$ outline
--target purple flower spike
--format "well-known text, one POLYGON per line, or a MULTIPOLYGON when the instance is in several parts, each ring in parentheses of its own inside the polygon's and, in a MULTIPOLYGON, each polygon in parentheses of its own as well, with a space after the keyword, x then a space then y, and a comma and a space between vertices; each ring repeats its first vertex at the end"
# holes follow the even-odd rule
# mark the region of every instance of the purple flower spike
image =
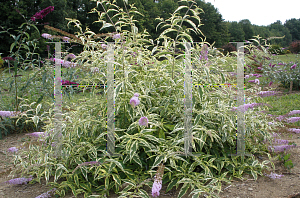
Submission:
POLYGON ((64 42, 69 42, 70 38, 68 37, 64 37, 62 38, 64 42))
POLYGON ((152 187, 152 196, 154 197, 158 197, 160 195, 159 191, 161 190, 162 186, 162 181, 155 180, 152 187))
POLYGON ((119 34, 114 34, 113 37, 113 39, 120 39, 121 37, 121 35, 119 34))
POLYGON ((269 84, 270 87, 273 83, 272 80, 269 84))
POLYGON ((45 133, 43 132, 32 132, 34 133, 27 134, 25 134, 33 137, 37 137, 38 138, 42 136, 45 136, 45 133))
POLYGON ((31 181, 33 179, 32 176, 29 178, 18 178, 12 179, 8 181, 4 182, 12 185, 16 185, 27 184, 27 182, 31 181))
POLYGON ((286 122, 290 123, 294 123, 300 121, 300 117, 292 117, 286 120, 288 121, 286 122))
POLYGON ((290 111, 288 114, 288 116, 290 116, 296 114, 300 114, 300 110, 292 110, 294 111, 290 111))
POLYGON ((148 118, 146 117, 141 117, 139 120, 139 125, 142 126, 147 126, 148 128, 148 118))
POLYGON ((0 111, 0 117, 12 117, 17 115, 21 112, 9 111, 0 111))
POLYGON ((271 172, 271 174, 270 175, 266 175, 266 176, 271 178, 274 179, 279 179, 285 175, 279 175, 275 173, 271 172))
POLYGON ((291 66, 291 69, 295 69, 297 65, 295 64, 291 66))
POLYGON ((278 152, 282 152, 290 149, 296 146, 294 145, 281 145, 277 146, 269 147, 269 151, 278 152))
POLYGON ((15 147, 12 147, 7 150, 10 152, 17 152, 19 150, 15 147))
POLYGON ((52 6, 50 6, 44 9, 39 12, 38 12, 33 16, 31 18, 32 21, 35 21, 37 19, 41 19, 43 18, 51 12, 54 11, 54 7, 52 6))
POLYGON ((48 198, 52 197, 51 193, 52 195, 56 190, 56 188, 52 188, 54 189, 47 191, 47 192, 40 195, 34 198, 48 198))
POLYGON ((300 129, 295 128, 291 128, 289 129, 288 130, 288 131, 296 133, 300 133, 300 129))
POLYGON ((139 97, 139 93, 135 93, 134 95, 135 97, 139 97))

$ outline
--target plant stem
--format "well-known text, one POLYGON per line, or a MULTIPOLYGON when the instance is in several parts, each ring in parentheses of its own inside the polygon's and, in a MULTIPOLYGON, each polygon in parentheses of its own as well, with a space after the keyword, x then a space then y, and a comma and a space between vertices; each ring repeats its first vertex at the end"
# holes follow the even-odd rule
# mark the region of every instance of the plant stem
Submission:
POLYGON ((175 36, 174 44, 173 57, 172 72, 172 79, 174 79, 174 70, 175 60, 175 56, 176 44, 179 33, 180 28, 183 28, 182 27, 182 23, 183 25, 184 18, 187 14, 194 4, 196 2, 192 2, 191 6, 190 6, 184 15, 180 24, 180 27, 179 29, 178 27, 176 38, 175 36))

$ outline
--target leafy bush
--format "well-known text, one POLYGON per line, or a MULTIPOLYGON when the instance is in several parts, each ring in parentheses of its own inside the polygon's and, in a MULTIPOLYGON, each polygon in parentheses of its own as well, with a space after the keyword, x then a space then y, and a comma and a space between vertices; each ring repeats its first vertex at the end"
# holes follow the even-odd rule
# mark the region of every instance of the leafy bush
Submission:
POLYGON ((232 53, 230 52, 236 51, 236 47, 230 43, 227 44, 223 46, 222 47, 224 56, 225 55, 228 53, 232 53))
MULTIPOLYGON (((198 17, 201 10, 190 1, 181 1, 182 5, 166 20, 160 19, 161 34, 155 43, 146 32, 139 33, 134 20, 139 14, 132 4, 127 12, 108 1, 98 1, 104 11, 92 10, 100 15, 99 22, 103 22, 103 29, 109 27, 118 33, 107 35, 103 38, 88 30, 83 33, 79 20, 69 19, 72 24, 79 28, 78 37, 84 46, 84 50, 77 58, 78 65, 74 68, 68 68, 79 76, 78 83, 107 84, 107 66, 114 61, 114 70, 115 90, 114 94, 115 102, 115 155, 109 156, 107 142, 107 117, 111 112, 107 112, 107 102, 111 102, 106 96, 97 94, 94 90, 80 98, 75 92, 76 100, 64 100, 64 105, 73 111, 63 111, 61 133, 58 140, 53 132, 56 126, 53 105, 49 107, 49 111, 40 116, 47 125, 43 127, 45 134, 36 144, 31 144, 28 150, 24 150, 16 156, 16 167, 14 171, 34 176, 34 181, 39 181, 44 178, 49 182, 50 177, 54 175, 54 182, 50 183, 57 188, 56 193, 62 196, 70 189, 75 196, 82 193, 87 197, 96 192, 100 196, 108 195, 113 190, 123 197, 150 197, 142 188, 145 185, 152 187, 154 174, 162 184, 168 184, 167 191, 182 184, 178 197, 183 197, 189 188, 196 198, 202 195, 215 195, 220 192, 222 182, 227 182, 234 177, 242 178, 244 173, 251 174, 256 180, 270 161, 259 162, 254 156, 229 156, 230 153, 236 153, 236 113, 233 109, 236 95, 232 88, 221 88, 214 86, 209 86, 205 84, 234 84, 234 80, 219 66, 220 62, 225 63, 226 59, 216 49, 212 49, 210 54, 219 54, 219 57, 211 57, 205 65, 208 45, 203 52, 204 43, 191 45, 191 58, 193 65, 193 81, 197 86, 190 87, 193 93, 192 104, 187 111, 184 106, 185 96, 185 66, 188 54, 175 56, 176 49, 180 48, 185 49, 185 42, 192 42, 189 31, 200 32, 193 20, 201 22, 198 17), (187 118, 191 119, 193 126, 187 128, 192 134, 192 150, 195 155, 185 156, 185 122, 187 118), (114 59, 107 59, 113 46, 114 59), (104 45, 113 39, 116 43, 104 45), (183 117, 192 111, 192 117, 183 117), (114 12, 113 21, 109 16, 114 12), (179 14, 184 10, 186 15, 179 14), (103 21, 108 17, 109 22, 103 21), (163 61, 157 60, 164 57, 163 61)), ((268 121, 264 115, 257 116, 257 110, 265 110, 265 106, 258 106, 252 110, 245 112, 245 151, 252 154, 267 154, 267 147, 262 141, 270 137, 268 121)), ((35 117, 34 112, 30 117, 35 117)), ((107 93, 107 88, 103 91, 107 93)))
POLYGON ((268 49, 271 54, 276 54, 280 55, 285 54, 285 52, 284 48, 283 48, 278 44, 274 44, 270 46, 269 49, 268 49))
POLYGON ((290 45, 289 48, 292 53, 297 53, 295 54, 300 53, 300 41, 299 40, 295 40, 297 41, 293 41, 290 45))

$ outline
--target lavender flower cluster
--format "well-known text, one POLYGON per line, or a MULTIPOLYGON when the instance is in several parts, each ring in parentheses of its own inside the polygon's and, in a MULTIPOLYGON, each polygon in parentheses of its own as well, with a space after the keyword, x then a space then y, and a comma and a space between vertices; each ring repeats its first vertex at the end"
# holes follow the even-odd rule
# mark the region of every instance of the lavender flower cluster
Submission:
POLYGON ((18 178, 12 179, 8 181, 5 182, 5 183, 13 185, 17 185, 28 184, 26 183, 30 181, 34 178, 32 176, 29 178, 24 178, 24 177, 22 178, 18 178))
POLYGON ((7 150, 10 152, 17 152, 19 149, 15 147, 12 147, 7 150))
MULTIPOLYGON (((140 104, 139 95, 138 93, 135 93, 133 97, 131 98, 129 103, 133 106, 134 109, 137 105, 138 105, 140 104)), ((148 128, 148 118, 146 117, 141 117, 139 120, 139 125, 142 126, 147 126, 148 128)))
POLYGON ((269 146, 269 151, 278 152, 283 152, 290 149, 294 147, 296 147, 296 145, 280 145, 278 146, 272 146, 274 147, 269 146))
MULTIPOLYGON (((77 64, 72 62, 63 60, 61 59, 57 59, 57 60, 61 62, 62 66, 67 68, 72 67, 73 67, 73 68, 77 66, 77 64)), ((50 60, 55 62, 56 59, 55 58, 50 58, 50 60)))
POLYGON ((300 129, 295 128, 291 128, 289 129, 288 130, 288 131, 296 133, 300 133, 300 129))
POLYGON ((273 179, 278 179, 284 176, 285 175, 281 175, 271 172, 272 173, 268 175, 267 173, 266 176, 269 177, 273 179))
POLYGON ((76 85, 80 85, 78 83, 69 81, 67 80, 62 80, 62 85, 74 85, 72 84, 76 85))
POLYGON ((233 109, 233 111, 237 110, 243 112, 247 111, 249 108, 253 109, 255 107, 261 106, 266 104, 262 103, 252 103, 250 104, 245 104, 238 107, 233 107, 232 111, 233 109))
POLYGON ((21 112, 17 111, 19 112, 13 111, 0 111, 0 116, 3 117, 12 117, 17 115, 21 112))
POLYGON ((280 92, 274 91, 262 91, 257 94, 261 97, 266 97, 275 95, 279 93, 280 92))
POLYGON ((56 188, 52 188, 54 189, 47 191, 47 192, 40 195, 34 198, 50 198, 51 197, 51 193, 52 195, 56 190, 56 188))

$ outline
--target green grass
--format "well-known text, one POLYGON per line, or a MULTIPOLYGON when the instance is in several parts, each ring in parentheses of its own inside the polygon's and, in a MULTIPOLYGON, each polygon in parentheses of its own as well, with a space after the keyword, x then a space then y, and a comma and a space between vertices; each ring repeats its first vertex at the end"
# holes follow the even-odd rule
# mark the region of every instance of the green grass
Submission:
POLYGON ((300 59, 300 55, 298 54, 288 54, 284 55, 280 55, 274 56, 275 60, 278 59, 280 61, 287 63, 291 62, 295 62, 297 61, 298 63, 300 59))
MULTIPOLYGON (((300 93, 296 93, 298 94, 291 94, 280 96, 274 96, 266 97, 262 99, 264 103, 266 103, 272 106, 274 108, 270 108, 269 111, 270 114, 275 115, 277 116, 286 114, 293 110, 300 110, 299 102, 300 100, 300 93)), ((300 126, 300 122, 298 122, 293 125, 300 126)), ((299 117, 297 115, 293 115, 292 117, 299 117)))

